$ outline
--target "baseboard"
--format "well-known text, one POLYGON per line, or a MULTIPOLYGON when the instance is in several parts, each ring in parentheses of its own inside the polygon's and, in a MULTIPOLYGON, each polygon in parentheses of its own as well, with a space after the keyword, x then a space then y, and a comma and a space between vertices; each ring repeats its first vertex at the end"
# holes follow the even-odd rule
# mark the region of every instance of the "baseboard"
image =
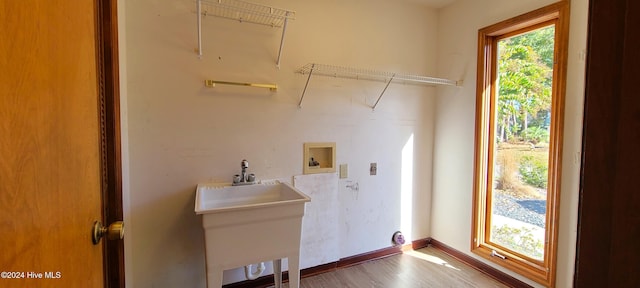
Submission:
POLYGON ((340 259, 337 263, 337 268, 344 268, 360 264, 366 262, 370 261, 384 258, 402 253, 403 250, 402 247, 396 246, 394 247, 390 247, 377 250, 356 255, 340 259))
MULTIPOLYGON (((389 247, 348 257, 343 258, 337 261, 309 268, 303 269, 300 272, 301 278, 309 277, 328 272, 334 271, 341 268, 344 268, 395 255, 400 254, 404 251, 423 248, 428 246, 432 238, 426 238, 413 241, 411 244, 407 244, 403 246, 399 246, 389 247)), ((229 284, 222 286, 225 288, 259 288, 268 287, 275 284, 274 283, 273 275, 266 275, 254 280, 248 280, 229 284)), ((284 271, 282 276, 283 282, 288 282, 288 271, 284 271)))
POLYGON ((447 254, 463 262, 481 272, 511 287, 521 287, 525 288, 533 287, 495 268, 484 263, 441 242, 434 239, 430 239, 430 245, 435 248, 442 251, 447 254))
MULTIPOLYGON (((384 258, 402 253, 403 251, 420 249, 430 245, 434 248, 439 250, 463 262, 477 270, 493 278, 502 283, 511 287, 516 287, 531 288, 531 286, 466 254, 459 251, 441 242, 429 237, 427 238, 416 240, 409 244, 399 247, 398 246, 385 248, 365 253, 343 258, 338 261, 300 270, 301 278, 309 277, 364 263, 370 261, 384 258)), ((274 285, 273 275, 266 275, 254 280, 248 280, 225 285, 224 288, 262 288, 274 285)), ((282 276, 283 282, 288 282, 288 272, 284 271, 282 276)))
POLYGON ((428 247, 432 239, 431 237, 427 237, 429 238, 419 239, 412 242, 411 247, 413 250, 417 250, 423 248, 428 247))

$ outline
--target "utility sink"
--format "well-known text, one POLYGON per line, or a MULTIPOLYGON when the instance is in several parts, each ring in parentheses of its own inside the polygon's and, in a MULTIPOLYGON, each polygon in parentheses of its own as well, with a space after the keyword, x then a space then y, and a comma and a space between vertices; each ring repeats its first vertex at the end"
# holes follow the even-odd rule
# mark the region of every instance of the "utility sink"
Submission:
POLYGON ((222 286, 222 275, 224 270, 241 267, 267 261, 273 261, 276 288, 281 286, 281 258, 288 258, 290 287, 299 287, 299 267, 300 243, 305 203, 312 200, 290 184, 277 181, 270 181, 251 185, 233 186, 229 183, 199 184, 196 190, 195 213, 202 216, 202 225, 205 232, 205 244, 207 279, 207 288, 217 288, 222 286))
POLYGON ((309 197, 289 184, 276 181, 271 181, 250 185, 236 186, 232 186, 228 183, 224 183, 202 184, 198 185, 197 190, 195 210, 196 214, 202 214, 226 212, 237 210, 256 209, 254 208, 297 204, 311 201, 309 197))

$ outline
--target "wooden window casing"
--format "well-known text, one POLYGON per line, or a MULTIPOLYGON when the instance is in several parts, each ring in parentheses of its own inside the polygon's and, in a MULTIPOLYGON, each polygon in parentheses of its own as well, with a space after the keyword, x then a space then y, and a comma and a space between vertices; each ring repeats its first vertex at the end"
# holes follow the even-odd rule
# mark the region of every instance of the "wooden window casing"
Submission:
POLYGON ((479 29, 476 109, 474 192, 473 201, 471 251, 490 261, 546 286, 552 288, 555 284, 555 278, 559 214, 562 144, 564 104, 566 80, 569 21, 569 1, 561 1, 499 23, 479 29), (493 139, 495 139, 495 108, 497 72, 497 44, 499 40, 550 25, 555 25, 554 56, 549 153, 544 255, 541 261, 503 247, 490 241, 490 219, 491 195, 493 172, 493 139), (506 258, 491 256, 494 250, 506 258))

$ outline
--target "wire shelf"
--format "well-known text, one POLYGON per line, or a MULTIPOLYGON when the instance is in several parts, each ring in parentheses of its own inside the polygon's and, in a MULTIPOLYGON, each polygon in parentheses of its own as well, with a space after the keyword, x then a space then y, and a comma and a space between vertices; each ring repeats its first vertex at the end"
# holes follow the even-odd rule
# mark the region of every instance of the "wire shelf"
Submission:
POLYGON ((198 41, 198 46, 196 51, 201 58, 202 56, 202 18, 209 15, 223 18, 236 20, 242 22, 264 25, 273 27, 282 28, 282 34, 278 52, 278 56, 276 62, 276 67, 280 67, 281 60, 286 30, 288 21, 295 19, 295 12, 290 10, 281 9, 239 0, 196 0, 197 27, 198 41))
POLYGON ((399 73, 387 72, 375 70, 358 68, 346 67, 331 65, 312 63, 308 63, 295 72, 305 75, 312 73, 316 75, 362 80, 366 80, 386 82, 391 81, 402 81, 409 83, 431 85, 461 86, 463 82, 454 80, 423 76, 399 73))
POLYGON ((297 107, 301 108, 304 97, 310 80, 312 75, 317 75, 341 78, 386 82, 386 85, 378 97, 375 104, 371 107, 374 111, 390 84, 394 81, 401 81, 408 84, 420 84, 432 86, 437 85, 458 86, 462 86, 462 81, 408 74, 388 72, 366 69, 339 66, 313 63, 308 63, 295 72, 308 76, 306 83, 297 107))
POLYGON ((285 19, 295 19, 295 12, 288 10, 237 0, 228 0, 206 1, 202 0, 201 3, 201 14, 204 16, 212 16, 235 20, 241 22, 245 22, 281 28, 284 24, 285 19))

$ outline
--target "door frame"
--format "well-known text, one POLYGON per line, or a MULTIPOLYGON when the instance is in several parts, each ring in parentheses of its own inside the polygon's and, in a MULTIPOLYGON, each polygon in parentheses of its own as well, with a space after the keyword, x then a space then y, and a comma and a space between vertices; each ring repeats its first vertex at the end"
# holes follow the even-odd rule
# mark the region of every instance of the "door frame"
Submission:
POLYGON ((640 283, 640 258, 640 246, 636 243, 640 235, 640 218, 636 216, 640 210, 640 197, 638 193, 637 178, 640 171, 640 156, 637 152, 637 145, 640 140, 640 120, 638 116, 640 104, 638 82, 640 78, 637 68, 640 63, 640 39, 634 34, 640 27, 640 5, 636 0, 590 0, 586 73, 582 165, 580 188, 574 282, 574 287, 638 287, 640 283))
MULTIPOLYGON (((625 29, 618 29, 627 12, 625 0, 590 0, 589 33, 589 51, 586 70, 587 78, 585 90, 585 108, 582 169, 575 274, 574 285, 604 282, 614 280, 604 271, 589 273, 593 269, 602 269, 603 264, 615 264, 616 260, 612 259, 608 249, 602 247, 603 242, 612 245, 612 233, 608 227, 612 217, 616 218, 625 211, 615 212, 612 208, 613 195, 597 188, 598 184, 587 182, 591 179, 601 183, 610 183, 621 171, 609 166, 604 176, 595 166, 603 164, 588 151, 601 151, 606 155, 611 147, 597 148, 597 139, 605 139, 611 135, 600 138, 595 134, 604 131, 616 131, 617 123, 602 121, 590 107, 597 107, 596 102, 600 101, 599 106, 603 109, 619 109, 623 95, 614 91, 618 79, 610 77, 618 74, 609 72, 622 70, 623 60, 614 61, 609 57, 617 53, 597 54, 599 50, 604 51, 624 49, 618 45, 625 39, 625 29), (593 83, 594 79, 607 79, 610 83, 593 83), (607 35, 614 41, 603 41, 597 37, 608 37, 602 35, 607 35), (597 258, 605 261, 580 261, 597 258), (598 217, 588 217, 598 213, 598 217), (603 18, 603 13, 610 15, 603 18), (611 13, 617 14, 613 18, 611 13)), ((98 62, 101 142, 101 171, 103 203, 103 222, 108 223, 123 220, 120 112, 117 0, 96 0, 96 40, 98 44, 98 62)), ((105 287, 125 287, 124 252, 124 241, 103 241, 105 282, 105 287)), ((633 187, 624 187, 620 184, 614 192, 622 195, 617 195, 617 200, 632 197, 633 187)), ((638 245, 628 245, 625 249, 631 249, 638 253, 638 245)), ((637 98, 627 97, 625 101, 635 101, 634 105, 639 105, 637 98)), ((639 269, 637 260, 632 265, 631 269, 639 269)), ((631 11, 637 17, 637 11, 631 11)), ((627 277, 626 281, 635 281, 627 277)))
MULTIPOLYGON (((123 220, 122 181, 120 110, 118 35, 117 0, 96 0, 96 31, 98 80, 100 122, 100 155, 102 206, 102 217, 104 225, 123 220)), ((103 262, 105 279, 104 280, 104 287, 125 287, 124 252, 124 241, 102 241, 104 258, 103 262)))

